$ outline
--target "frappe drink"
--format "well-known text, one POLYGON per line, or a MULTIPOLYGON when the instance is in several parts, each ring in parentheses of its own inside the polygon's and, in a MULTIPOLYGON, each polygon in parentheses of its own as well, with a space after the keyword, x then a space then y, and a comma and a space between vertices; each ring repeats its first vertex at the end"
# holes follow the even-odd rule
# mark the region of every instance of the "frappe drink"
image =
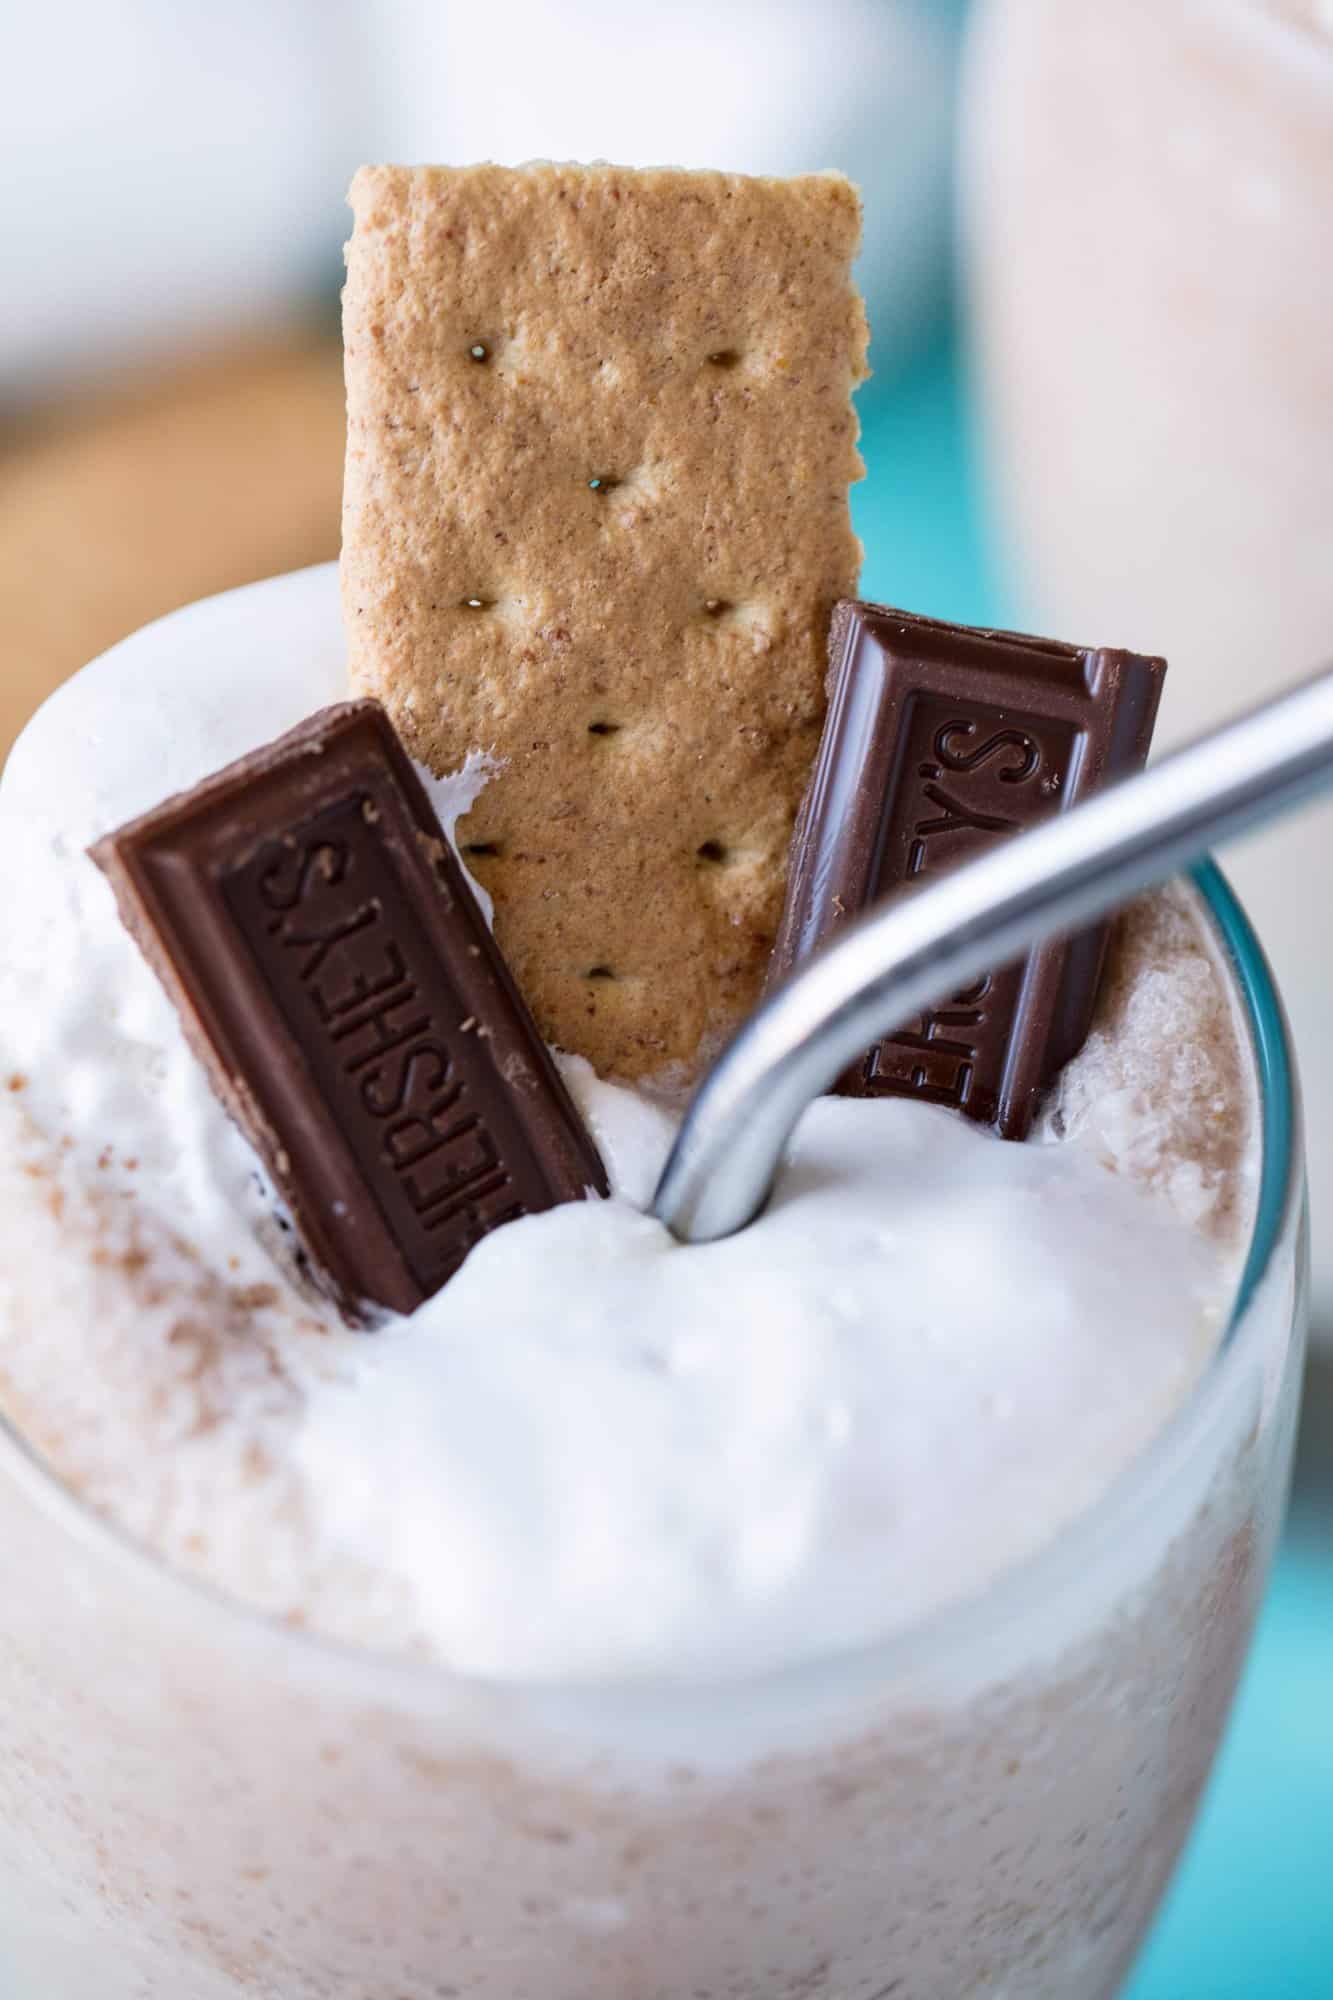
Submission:
MULTIPOLYGON (((755 1000, 780 912, 764 846, 788 841, 815 755, 827 618, 810 599, 805 624, 748 581, 737 556, 714 610, 681 587, 677 680, 617 679, 611 637, 624 638, 648 590, 625 514, 686 533, 658 446, 587 536, 602 563, 615 557, 600 653, 578 622, 601 599, 507 596, 497 568, 479 606, 435 584, 432 738, 492 686, 495 738, 468 732, 442 760, 410 718, 422 715, 406 466, 426 478, 472 392, 408 342, 421 434, 373 431, 361 403, 358 507, 342 604, 331 569, 277 579, 176 614, 100 659, 29 728, 0 783, 7 942, 0 971, 0 1974, 14 2000, 1111 2000, 1181 1844, 1213 1756, 1276 1533, 1291 1443, 1300 1325, 1300 1177, 1280 1018, 1246 929, 1221 888, 1177 885, 1114 924, 1081 1042, 1033 1094, 1024 1139, 1001 1137, 989 1109, 934 1100, 909 1067, 895 1085, 820 1100, 798 1130, 772 1203, 749 1229, 707 1246, 676 1244, 649 1212, 683 1084, 727 1021, 755 1000), (382 1176, 418 1219, 461 1212, 440 1181, 479 1090, 525 1096, 527 1124, 485 1112, 516 1186, 536 1113, 555 1102, 586 1178, 493 1212, 419 1301, 355 1300, 330 1262, 372 1206, 412 1271, 417 1253, 382 1176), (383 884, 341 904, 394 839, 393 796, 359 780, 356 836, 328 817, 346 803, 256 790, 296 729, 316 788, 328 773, 309 721, 363 696, 368 657, 439 825, 423 828, 392 939, 383 884), (697 663, 752 675, 717 744, 732 796, 684 770, 697 663), (516 1008, 531 1008, 533 1044, 485 1014, 449 1012, 422 967, 509 959, 516 1008), (642 943, 658 850, 677 934, 642 943), (603 853, 637 782, 645 806, 630 846, 603 853), (111 858, 139 867, 131 924, 111 858), (196 835, 221 798, 227 823, 207 853, 196 835), (311 1220, 343 1146, 349 1178, 311 1220), (640 905, 614 905, 629 854, 640 905)), ((531 241, 540 221, 552 265, 593 241, 635 179, 520 177, 471 226, 490 247, 531 241)), ((517 407, 541 361, 565 394, 573 347, 503 314, 495 291, 472 344, 517 407)), ((702 411, 790 393, 731 325, 689 358, 702 411)), ((413 181, 377 189, 364 221, 381 270, 404 212, 415 259, 460 195, 413 181)), ((949 784, 993 735, 983 701, 931 723, 949 784)), ((779 231, 779 199, 679 176, 670 214, 756 200, 754 228, 779 231)), ((986 813, 971 791, 973 836, 1046 742, 1025 748, 1011 703, 986 813)), ((639 214, 605 293, 661 286, 639 214)), ((1041 675, 1081 674, 1083 654, 1037 645, 1041 675)), ((660 351, 661 407, 686 397, 660 351)), ((986 658, 1024 642, 956 634, 986 658)))

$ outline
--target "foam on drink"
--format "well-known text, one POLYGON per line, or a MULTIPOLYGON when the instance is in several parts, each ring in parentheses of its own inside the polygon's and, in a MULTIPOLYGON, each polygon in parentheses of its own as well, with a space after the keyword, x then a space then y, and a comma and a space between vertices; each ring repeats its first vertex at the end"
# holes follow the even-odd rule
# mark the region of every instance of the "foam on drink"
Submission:
MULTIPOLYGON (((295 1271, 273 1189, 215 1098, 85 850, 91 841, 336 696, 341 652, 288 642, 230 658, 223 698, 208 647, 182 652, 145 638, 131 679, 112 655, 58 695, 15 752, 0 797, 12 881, 0 1032, 10 1073, 4 1379, 8 1403, 63 1478, 166 1557, 249 1603, 360 1644, 426 1655, 460 1671, 510 1679, 745 1675, 866 1645, 983 1589, 1097 1500, 1183 1403, 1226 1326, 1250 1204, 1246 1141, 1253 1113, 1233 1019, 1198 920, 1173 896, 1150 899, 1128 921, 1094 1041, 1067 1073, 1042 1131, 1049 1144, 1007 1145, 928 1104, 823 1100, 804 1119, 770 1211, 737 1238, 685 1249, 643 1212, 673 1132, 665 1109, 567 1058, 564 1073, 607 1159, 614 1198, 568 1205, 498 1230, 435 1299, 370 1339, 349 1331, 295 1271)), ((476 790, 477 761, 441 798, 447 812, 476 790)))
MULTIPOLYGON (((1253 1206, 1253 1070, 1228 971, 1192 893, 1152 900, 1124 932, 1091 1041, 1048 1112, 1050 1144, 1007 1145, 909 1104, 884 1152, 849 1135, 852 1183, 842 1222, 824 1113, 869 1117, 877 1104, 819 1106, 771 1226, 758 1294, 772 1331, 746 1315, 731 1285, 706 1326, 647 1321, 677 1373, 663 1373, 614 1312, 570 1317, 587 1272, 570 1239, 547 1264, 537 1386, 606 1474, 611 1449, 573 1385, 619 1397, 605 1431, 661 1396, 716 1490, 662 1485, 663 1444, 647 1427, 644 1494, 686 1510, 642 1525, 648 1590, 607 1587, 630 1543, 608 1509, 567 1533, 587 1472, 545 1440, 535 1463, 473 1453, 477 1507, 459 1534, 474 1579, 529 1526, 575 1560, 562 1580, 518 1570, 503 1630, 495 1580, 461 1619, 449 1602, 442 1493, 467 1494, 447 1397, 456 1365, 511 1418, 539 1328, 516 1305, 534 1270, 476 1272, 515 1312, 508 1346, 484 1353, 485 1325, 412 1320, 385 1337, 351 1334, 296 1289, 272 1204, 82 850, 88 840, 317 708, 338 684, 343 651, 332 576, 318 571, 245 590, 164 621, 84 673, 17 752, 0 797, 9 928, 0 1095, 0 1397, 26 1448, 0 1431, 0 1537, 7 1551, 0 1657, 0 1959, 6 1992, 88 2000, 396 1999, 676 2000, 1021 1992, 1029 2000, 1108 2000, 1181 1843, 1230 1701, 1280 1512, 1296 1382, 1294 1208, 1234 1340, 1210 1363, 1209 1301, 1226 1293, 1253 1206), (1032 1230, 1070 1299, 1066 1327, 1046 1301, 1016 1411, 986 1405, 1001 1351, 968 1353, 958 1310, 931 1323, 948 1397, 892 1315, 902 1257, 873 1242, 901 1216, 901 1171, 922 1165, 913 1222, 954 1169, 992 1220, 977 1241, 1013 1297, 1015 1232, 1032 1230), (749 1672, 741 1660, 809 1652, 871 1614, 835 1589, 862 1559, 887 1624, 966 1584, 967 1535, 1004 1567, 988 1586, 865 1649, 749 1672), (901 1400, 848 1432, 871 1486, 837 1484, 829 1391, 867 1386, 901 1400), (1121 1246, 1092 1307, 1125 1379, 1090 1352, 1076 1257, 1121 1246), (892 1498, 892 1452, 913 1448, 908 1393, 923 1396, 908 1510, 876 1524, 864 1502, 892 1498), (1056 1489, 1063 1418, 1102 1439, 1080 1495, 1056 1489), (618 1679, 552 1684, 531 1677, 560 1644, 569 1670, 619 1660, 618 1679), (526 1588, 584 1632, 533 1635, 526 1588), (469 1645, 509 1678, 450 1673, 440 1654, 469 1645), (1187 1312, 1152 1339, 1134 1314, 1169 1297, 1187 1312), (1033 1444, 1032 1491, 999 1447, 1006 1434, 1033 1444), (1112 1483, 1054 1538, 1047 1515, 1089 1497, 1096 1475, 1112 1483), (554 1468, 573 1482, 550 1523, 536 1513, 554 1468), (911 1549, 941 1571, 895 1600, 911 1549), (822 1282, 801 1267, 801 1245, 849 1264, 822 1282), (839 1234, 785 1232, 808 1201, 839 1234), (431 1478, 433 1535, 404 1507, 431 1478), (704 1531, 736 1561, 703 1575, 704 1531), (1015 1563, 1014 1523, 1048 1545, 1015 1563), (854 1288, 874 1271, 876 1322, 854 1288), (686 1671, 648 1668, 674 1645, 686 1671)), ((673 1304, 692 1255, 661 1244, 640 1214, 667 1131, 659 1107, 569 1072, 621 1194, 576 1225, 605 1232, 617 1284, 640 1306, 670 1267, 673 1304)))

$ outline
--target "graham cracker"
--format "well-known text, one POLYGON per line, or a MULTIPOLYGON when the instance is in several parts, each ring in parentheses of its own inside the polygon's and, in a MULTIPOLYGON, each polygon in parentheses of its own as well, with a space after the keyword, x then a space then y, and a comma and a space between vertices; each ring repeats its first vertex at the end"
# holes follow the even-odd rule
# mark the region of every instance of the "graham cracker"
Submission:
POLYGON ((836 174, 779 180, 668 170, 536 165, 519 169, 363 168, 354 181, 344 320, 348 414, 342 573, 353 689, 385 703, 411 752, 439 775, 480 747, 502 762, 459 831, 467 862, 494 899, 498 941, 547 1038, 613 1076, 681 1080, 756 1001, 782 906, 788 845, 823 721, 827 633, 834 602, 855 593, 861 552, 851 528, 847 488, 862 472, 850 391, 865 374, 866 320, 849 274, 861 227, 854 188, 836 174))

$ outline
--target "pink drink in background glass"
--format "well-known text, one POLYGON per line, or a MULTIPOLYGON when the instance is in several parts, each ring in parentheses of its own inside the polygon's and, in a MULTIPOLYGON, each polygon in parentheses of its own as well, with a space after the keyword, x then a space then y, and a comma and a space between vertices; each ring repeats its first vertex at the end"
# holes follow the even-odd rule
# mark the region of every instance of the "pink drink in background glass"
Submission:
MULTIPOLYGON (((1163 652, 1172 664, 1162 708, 1161 741, 1188 735, 1322 664, 1333 644, 1333 12, 1320 0, 981 0, 974 21, 964 97, 963 207, 967 278, 997 526, 1023 619, 1064 634, 1115 631, 1123 644, 1163 652)), ((1326 925, 1317 918, 1333 813, 1327 806, 1242 845, 1227 861, 1266 938, 1289 1005, 1313 1103, 1333 1102, 1333 1054, 1325 1028, 1333 981, 1326 925)), ((1308 1141, 1315 1215, 1333 1207, 1333 1124, 1316 1116, 1308 1141)), ((1315 1324, 1333 1326, 1333 1233, 1315 1259, 1315 1324)))

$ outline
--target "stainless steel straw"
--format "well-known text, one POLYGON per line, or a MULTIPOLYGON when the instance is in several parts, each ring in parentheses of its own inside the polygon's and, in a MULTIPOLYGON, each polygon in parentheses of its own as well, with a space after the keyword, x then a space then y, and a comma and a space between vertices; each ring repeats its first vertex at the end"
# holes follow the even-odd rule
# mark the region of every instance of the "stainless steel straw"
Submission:
POLYGON ((657 1189, 653 1210, 679 1239, 711 1241, 742 1229, 767 1201, 785 1147, 803 1110, 864 1049, 986 972, 1107 913, 1145 889, 1162 882, 1216 844, 1288 811, 1333 784, 1333 667, 1165 758, 1149 771, 993 848, 979 859, 867 913, 777 989, 737 1034, 696 1092, 657 1189))

